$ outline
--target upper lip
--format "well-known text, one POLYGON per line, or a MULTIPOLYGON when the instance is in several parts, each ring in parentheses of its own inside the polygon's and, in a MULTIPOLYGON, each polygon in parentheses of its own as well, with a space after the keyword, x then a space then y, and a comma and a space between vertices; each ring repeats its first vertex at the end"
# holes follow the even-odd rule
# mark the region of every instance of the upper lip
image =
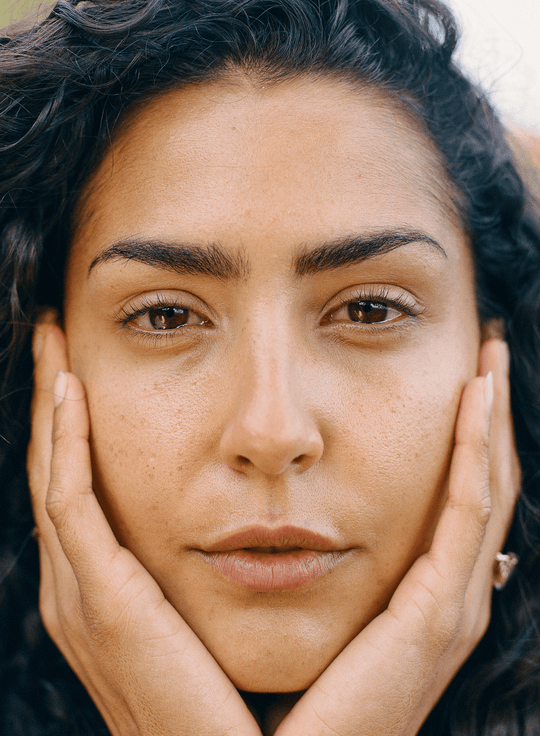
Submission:
POLYGON ((208 552, 225 552, 249 548, 292 548, 319 551, 338 551, 344 548, 329 538, 315 532, 294 526, 289 525, 273 529, 261 526, 252 527, 246 530, 240 531, 221 539, 210 545, 203 547, 202 550, 208 552))

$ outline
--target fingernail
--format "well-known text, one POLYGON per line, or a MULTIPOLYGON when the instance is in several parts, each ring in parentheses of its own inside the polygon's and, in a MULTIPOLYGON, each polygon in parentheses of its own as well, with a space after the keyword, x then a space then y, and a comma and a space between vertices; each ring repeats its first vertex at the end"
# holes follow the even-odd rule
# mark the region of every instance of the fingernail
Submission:
POLYGON ((67 376, 64 372, 59 370, 56 375, 53 391, 54 397, 54 404, 55 408, 61 404, 65 397, 67 386, 67 376))
POLYGON ((490 414, 492 409, 493 401, 493 376, 492 371, 489 371, 485 378, 484 389, 484 399, 487 413, 490 414))

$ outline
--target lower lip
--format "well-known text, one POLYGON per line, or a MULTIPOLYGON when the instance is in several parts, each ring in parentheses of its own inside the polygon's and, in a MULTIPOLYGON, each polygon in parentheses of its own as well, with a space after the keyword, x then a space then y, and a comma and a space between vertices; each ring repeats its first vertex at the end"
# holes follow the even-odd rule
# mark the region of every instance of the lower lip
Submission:
POLYGON ((334 569, 347 555, 350 550, 325 552, 301 549, 278 553, 266 553, 241 549, 227 552, 210 552, 198 551, 201 556, 217 571, 233 582, 247 589, 260 592, 294 590, 321 577, 334 569))

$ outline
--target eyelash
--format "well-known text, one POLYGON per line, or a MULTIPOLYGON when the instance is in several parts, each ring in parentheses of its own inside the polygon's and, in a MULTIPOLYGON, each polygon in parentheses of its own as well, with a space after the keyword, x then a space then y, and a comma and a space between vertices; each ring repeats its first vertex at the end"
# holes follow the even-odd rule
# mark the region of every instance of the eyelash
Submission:
POLYGON ((143 296, 139 306, 135 309, 125 306, 122 310, 118 318, 118 322, 123 326, 127 326, 132 321, 138 317, 142 316, 152 310, 176 308, 184 308, 189 309, 185 303, 181 303, 177 300, 166 298, 159 294, 155 296, 143 296))
MULTIPOLYGON (((338 305, 325 314, 326 324, 333 324, 376 332, 395 328, 396 323, 392 322, 388 324, 382 323, 364 324, 351 322, 348 326, 338 322, 333 323, 329 317, 343 308, 355 303, 364 302, 378 303, 401 312, 405 315, 412 318, 419 317, 424 311, 417 306, 413 306, 409 300, 402 294, 391 295, 387 287, 377 287, 360 290, 356 293, 345 298, 340 299, 338 305)), ((139 329, 129 325, 135 319, 146 314, 152 310, 183 308, 196 313, 196 310, 186 305, 186 302, 173 299, 159 295, 143 297, 137 308, 124 307, 116 320, 120 327, 130 329, 135 333, 138 339, 154 343, 176 339, 186 326, 172 330, 154 331, 139 329)), ((211 325, 209 318, 207 322, 211 325)), ((206 320, 207 318, 201 315, 206 320)))
MULTIPOLYGON (((123 308, 120 314, 115 320, 121 329, 129 329, 139 340, 155 344, 170 340, 175 340, 183 329, 157 331, 145 330, 130 326, 131 322, 153 310, 177 308, 182 308, 198 314, 195 309, 187 305, 185 300, 178 300, 158 294, 159 295, 143 296, 137 308, 132 308, 128 305, 123 308)), ((202 315, 201 316, 210 324, 210 320, 202 315)))
MULTIPOLYGON (((405 295, 399 293, 391 296, 388 288, 378 286, 360 290, 351 296, 350 294, 345 298, 340 298, 340 304, 325 314, 327 318, 344 308, 356 303, 377 303, 396 310, 403 313, 406 317, 417 318, 425 311, 421 307, 412 304, 405 295)), ((352 322, 347 325, 341 325, 348 328, 367 330, 374 332, 379 333, 383 330, 395 329, 401 320, 397 320, 388 323, 356 324, 352 322)), ((332 324, 332 319, 327 319, 326 324, 332 324)), ((333 324, 340 324, 338 321, 333 324)))

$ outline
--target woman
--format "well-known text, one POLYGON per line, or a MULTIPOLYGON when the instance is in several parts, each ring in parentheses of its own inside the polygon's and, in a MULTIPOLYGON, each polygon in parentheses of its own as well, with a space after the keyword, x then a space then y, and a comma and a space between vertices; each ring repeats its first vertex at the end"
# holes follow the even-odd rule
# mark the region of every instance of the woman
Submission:
POLYGON ((492 109, 451 62, 457 34, 450 14, 440 3, 385 0, 179 2, 170 0, 60 1, 42 25, 5 40, 2 50, 2 142, 3 428, 4 556, 13 562, 3 584, 3 725, 5 733, 222 734, 529 734, 538 731, 537 552, 538 520, 538 339, 540 222, 492 109), (40 611, 47 631, 83 687, 45 635, 38 620, 34 549, 18 550, 32 527, 23 458, 28 440, 29 388, 35 380, 28 473, 40 555, 40 611), (28 352, 33 323, 35 371, 28 352))

